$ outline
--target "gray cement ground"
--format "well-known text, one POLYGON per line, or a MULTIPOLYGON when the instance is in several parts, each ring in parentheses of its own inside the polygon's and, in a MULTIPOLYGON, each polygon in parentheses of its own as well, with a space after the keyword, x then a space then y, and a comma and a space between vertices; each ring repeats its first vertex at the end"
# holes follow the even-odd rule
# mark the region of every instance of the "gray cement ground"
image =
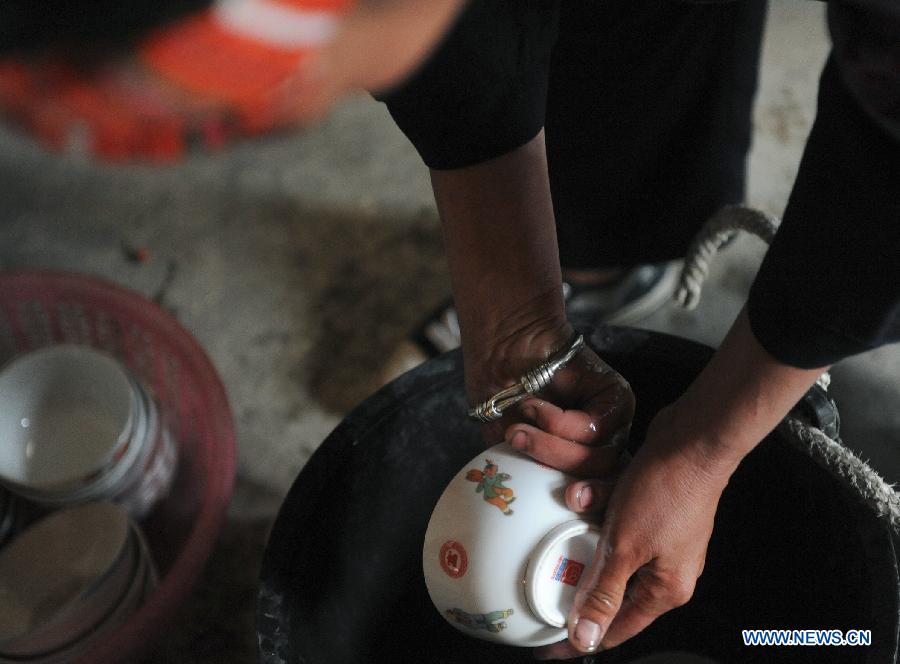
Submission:
MULTIPOLYGON (((223 378, 236 418, 239 450, 238 483, 224 534, 194 601, 181 614, 178 628, 159 655, 159 661, 244 662, 254 661, 253 605, 258 562, 270 520, 299 469, 346 411, 375 388, 382 362, 414 323, 449 293, 438 225, 425 169, 380 105, 361 97, 341 106, 318 128, 240 145, 214 157, 199 156, 171 168, 109 167, 46 154, 13 131, 0 130, 0 267, 71 269, 105 277, 161 301, 203 344, 223 378), (126 259, 123 245, 149 247, 152 260, 137 266, 126 259)), ((755 122, 749 203, 778 215, 783 209, 814 110, 817 75, 828 48, 820 4, 779 0, 771 8, 755 122)), ((900 480, 900 349, 893 346, 847 361, 835 368, 832 391, 843 416, 845 441, 891 481, 900 480)), ((744 237, 719 256, 700 307, 692 313, 666 307, 643 325, 716 345, 743 302, 765 249, 758 241, 744 237)))

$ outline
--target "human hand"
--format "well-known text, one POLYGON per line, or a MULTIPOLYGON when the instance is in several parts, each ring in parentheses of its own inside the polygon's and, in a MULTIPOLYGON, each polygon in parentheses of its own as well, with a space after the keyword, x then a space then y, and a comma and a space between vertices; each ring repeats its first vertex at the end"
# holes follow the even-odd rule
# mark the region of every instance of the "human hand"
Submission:
POLYGON ((609 483, 590 480, 573 483, 567 490, 567 504, 573 511, 591 513, 605 509, 600 544, 590 568, 584 575, 569 616, 569 640, 536 650, 538 659, 563 659, 616 646, 640 632, 662 614, 687 602, 703 569, 708 544, 719 499, 733 469, 713 463, 700 446, 683 445, 676 432, 672 407, 660 412, 651 423, 646 440, 611 491, 609 483))
POLYGON ((603 361, 589 347, 584 347, 566 366, 558 371, 549 386, 538 397, 529 397, 505 414, 500 420, 484 425, 483 431, 486 444, 492 444, 504 438, 514 448, 531 456, 541 462, 573 475, 596 478, 607 475, 615 464, 627 438, 634 409, 634 397, 630 387, 623 377, 603 361))
POLYGON ((575 511, 603 509, 607 494, 600 544, 590 568, 584 574, 568 618, 569 641, 542 648, 535 654, 544 659, 569 657, 594 650, 612 648, 635 635, 664 613, 689 601, 702 570, 716 510, 726 483, 745 455, 769 433, 815 381, 825 368, 801 369, 779 363, 760 346, 752 333, 746 311, 742 311, 711 361, 676 403, 660 411, 651 423, 645 441, 611 491, 607 482, 576 482, 566 490, 567 504, 575 511))
POLYGON ((521 420, 505 427, 504 437, 514 449, 527 454, 536 460, 575 476, 597 478, 607 476, 617 463, 627 441, 635 406, 634 394, 626 380, 588 348, 584 348, 567 367, 559 371, 541 397, 522 401, 515 418, 521 420))
POLYGON ((425 3, 408 0, 354 0, 346 2, 346 8, 334 35, 302 62, 295 75, 285 82, 277 95, 277 115, 281 121, 308 125, 321 119, 335 104, 348 95, 364 90, 378 91, 398 85, 422 63, 440 40, 464 6, 464 0, 435 0, 425 3))

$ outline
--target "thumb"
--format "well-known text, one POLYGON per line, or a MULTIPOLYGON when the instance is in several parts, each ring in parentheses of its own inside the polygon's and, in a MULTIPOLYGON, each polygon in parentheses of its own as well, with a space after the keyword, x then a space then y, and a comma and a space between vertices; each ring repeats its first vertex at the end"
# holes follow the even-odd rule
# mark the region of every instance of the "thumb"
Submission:
POLYGON ((602 539, 590 571, 576 594, 573 608, 569 616, 569 638, 574 647, 585 654, 597 651, 609 626, 621 608, 628 580, 636 568, 621 555, 617 555, 602 539))

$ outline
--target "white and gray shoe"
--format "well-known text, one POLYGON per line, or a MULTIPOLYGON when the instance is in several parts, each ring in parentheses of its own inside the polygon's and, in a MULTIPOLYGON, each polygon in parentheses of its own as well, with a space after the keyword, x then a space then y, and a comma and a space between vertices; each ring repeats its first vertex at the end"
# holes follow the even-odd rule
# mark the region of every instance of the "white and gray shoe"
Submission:
POLYGON ((681 261, 641 265, 627 271, 618 279, 602 286, 563 284, 567 314, 572 317, 617 325, 631 325, 647 317, 659 309, 672 298, 678 279, 681 261))

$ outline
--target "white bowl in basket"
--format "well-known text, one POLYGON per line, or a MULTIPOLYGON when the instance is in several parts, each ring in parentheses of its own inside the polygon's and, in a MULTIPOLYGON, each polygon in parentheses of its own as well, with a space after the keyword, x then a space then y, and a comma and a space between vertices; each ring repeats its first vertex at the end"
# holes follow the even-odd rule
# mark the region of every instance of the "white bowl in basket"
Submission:
POLYGON ((599 527, 566 508, 564 500, 565 487, 576 478, 537 462, 501 442, 475 457, 456 474, 440 497, 428 525, 423 550, 423 570, 428 591, 438 611, 453 626, 469 636, 511 645, 534 647, 566 639, 565 622, 581 575, 591 561, 599 539, 599 527))
POLYGON ((63 344, 40 349, 16 357, 0 370, 0 434, 4 443, 0 450, 0 479, 16 491, 61 493, 75 491, 116 464, 128 447, 136 422, 137 401, 128 374, 116 360, 107 354, 85 346, 63 344))

